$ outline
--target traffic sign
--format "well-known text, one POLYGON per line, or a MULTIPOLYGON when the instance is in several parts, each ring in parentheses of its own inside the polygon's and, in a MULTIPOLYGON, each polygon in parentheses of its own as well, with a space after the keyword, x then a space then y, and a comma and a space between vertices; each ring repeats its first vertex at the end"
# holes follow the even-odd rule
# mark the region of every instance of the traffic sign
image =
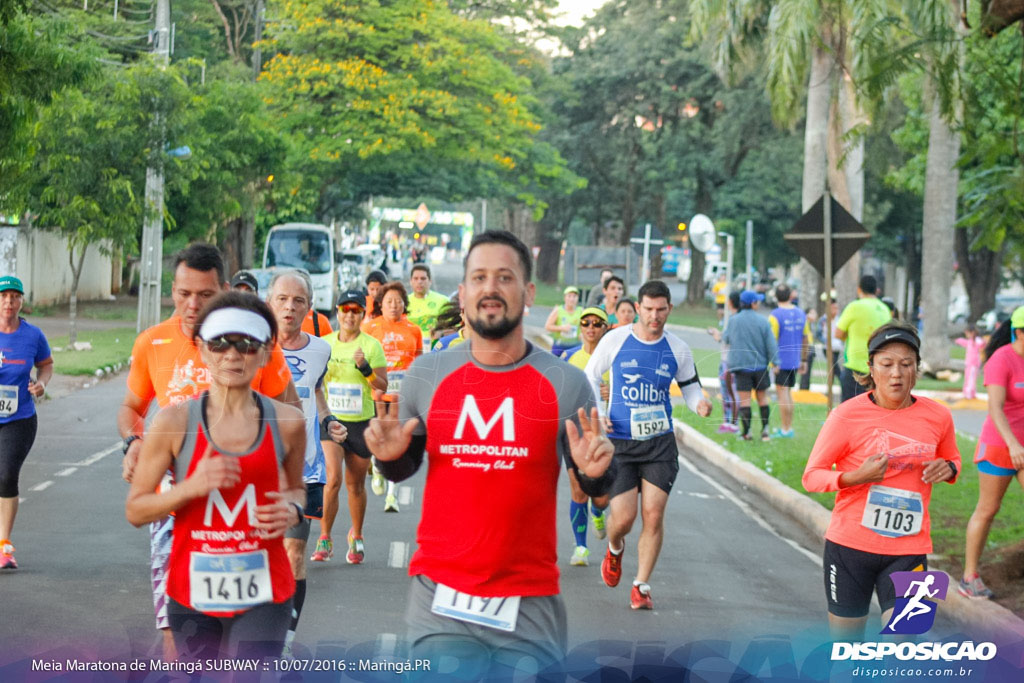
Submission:
POLYGON ((716 230, 714 225, 710 218, 703 214, 697 214, 691 219, 690 226, 690 238, 692 243, 695 248, 703 252, 707 252, 716 243, 716 230))
MULTIPOLYGON (((826 265, 826 256, 824 248, 825 229, 824 194, 794 225, 790 232, 784 234, 784 238, 794 251, 811 263, 820 274, 825 275, 826 265)), ((838 271, 870 237, 870 233, 829 194, 831 218, 831 275, 834 276, 838 271)))

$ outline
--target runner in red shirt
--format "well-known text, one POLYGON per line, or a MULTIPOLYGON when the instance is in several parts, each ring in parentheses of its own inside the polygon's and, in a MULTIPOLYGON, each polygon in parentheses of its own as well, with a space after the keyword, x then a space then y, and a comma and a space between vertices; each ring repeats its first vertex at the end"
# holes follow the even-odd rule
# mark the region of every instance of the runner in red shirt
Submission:
MULTIPOLYGON (((191 335, 202 308, 217 293, 226 289, 223 261, 217 247, 196 242, 178 253, 175 259, 171 292, 175 308, 172 317, 146 330, 135 339, 125 397, 117 415, 117 427, 124 440, 122 476, 129 483, 142 445, 145 418, 154 399, 161 408, 181 403, 198 395, 209 387, 210 374, 191 335)), ((173 516, 150 524, 152 586, 157 628, 164 632, 164 656, 169 660, 174 658, 174 645, 169 632, 166 611, 166 572, 173 531, 173 516)), ((271 398, 298 406, 299 402, 283 353, 275 344, 266 367, 258 368, 252 382, 252 388, 271 398)), ((172 481, 169 475, 165 483, 169 485, 172 481)))
MULTIPOLYGON (((409 366, 423 351, 422 330, 408 320, 404 313, 409 299, 403 284, 397 280, 383 286, 378 292, 375 307, 383 313, 362 326, 363 330, 381 342, 387 361, 388 388, 382 399, 388 402, 396 401, 401 383, 409 366)), ((399 505, 396 494, 396 483, 386 482, 374 464, 371 469, 371 488, 376 495, 386 493, 384 512, 399 512, 399 505)))
POLYGON ((818 435, 803 476, 804 487, 811 492, 838 491, 831 521, 825 537, 824 570, 830 630, 835 640, 862 640, 873 591, 877 591, 883 626, 889 622, 897 597, 889 575, 899 571, 927 570, 927 554, 931 552, 929 505, 933 483, 956 480, 960 465, 951 412, 936 401, 911 395, 918 373, 920 341, 913 326, 895 320, 877 329, 868 340, 868 376, 862 381, 869 391, 845 402, 832 412, 818 435))
POLYGON ((247 293, 225 292, 212 300, 199 316, 192 340, 200 342, 202 360, 210 375, 209 392, 195 399, 167 407, 157 415, 142 448, 126 504, 126 519, 137 527, 177 513, 167 581, 168 618, 178 654, 189 659, 279 657, 291 617, 295 581, 282 540, 283 532, 301 521, 306 497, 302 476, 305 446, 305 421, 300 410, 257 394, 250 386, 259 369, 267 364, 276 334, 276 322, 267 305, 247 293), (175 472, 175 487, 156 490, 168 468, 175 472))
POLYGON ((466 260, 464 281, 459 288, 472 338, 455 348, 417 358, 403 380, 398 409, 381 401, 365 436, 386 477, 397 482, 414 474, 427 454, 429 465, 417 538, 419 546, 410 563, 411 584, 406 618, 413 658, 436 659, 458 651, 461 665, 485 675, 492 664, 514 671, 523 657, 534 660, 541 670, 563 658, 567 639, 566 611, 559 593, 556 529, 557 480, 562 464, 576 471, 582 490, 592 496, 606 495, 614 479, 611 443, 600 427, 593 394, 582 372, 526 341, 522 323, 525 306, 533 302, 530 252, 520 240, 506 231, 489 231, 474 236, 466 260))

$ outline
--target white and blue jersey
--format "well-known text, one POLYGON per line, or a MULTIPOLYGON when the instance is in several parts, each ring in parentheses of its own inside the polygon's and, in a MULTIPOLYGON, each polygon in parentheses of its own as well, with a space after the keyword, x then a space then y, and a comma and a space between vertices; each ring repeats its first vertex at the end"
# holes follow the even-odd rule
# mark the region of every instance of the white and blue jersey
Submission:
POLYGON ((603 402, 598 402, 599 412, 609 417, 612 424, 611 439, 646 440, 671 432, 673 428, 670 390, 672 381, 678 381, 686 403, 694 411, 703 397, 691 351, 686 343, 670 332, 666 332, 656 341, 646 342, 634 336, 631 325, 614 329, 604 335, 587 364, 585 372, 596 396, 600 396, 599 387, 602 375, 609 370, 609 404, 606 413, 603 409, 603 402))
POLYGON ((322 339, 307 334, 308 343, 301 349, 282 349, 300 400, 306 421, 306 448, 304 458, 303 479, 304 483, 326 483, 325 458, 319 435, 319 420, 315 393, 322 383, 331 353, 330 345, 322 339))
POLYGON ((0 424, 31 417, 35 412, 35 405, 28 391, 28 385, 33 367, 51 357, 51 352, 47 341, 41 330, 20 317, 18 329, 12 333, 0 333, 0 424))

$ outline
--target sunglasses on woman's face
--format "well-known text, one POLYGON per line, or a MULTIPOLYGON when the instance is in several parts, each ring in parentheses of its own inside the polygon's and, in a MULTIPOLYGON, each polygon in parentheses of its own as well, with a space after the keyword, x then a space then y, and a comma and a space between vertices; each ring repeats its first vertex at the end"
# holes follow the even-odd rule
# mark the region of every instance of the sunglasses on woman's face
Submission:
POLYGON ((207 348, 214 353, 223 353, 233 346, 240 354, 249 355, 257 353, 264 347, 264 343, 248 337, 243 337, 233 341, 226 337, 222 336, 205 341, 207 348))
POLYGON ((595 321, 582 321, 579 323, 580 327, 588 328, 591 327, 603 328, 607 325, 602 321, 597 320, 595 321))

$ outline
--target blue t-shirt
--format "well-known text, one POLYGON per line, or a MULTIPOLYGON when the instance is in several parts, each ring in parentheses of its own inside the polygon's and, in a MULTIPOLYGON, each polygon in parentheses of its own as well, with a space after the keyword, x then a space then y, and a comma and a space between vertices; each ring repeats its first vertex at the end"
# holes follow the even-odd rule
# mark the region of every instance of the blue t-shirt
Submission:
POLYGON ((803 361, 801 356, 805 335, 806 315, 801 309, 794 307, 778 307, 771 312, 770 316, 775 322, 771 324, 777 340, 778 350, 778 360, 779 368, 783 370, 797 370, 803 361))
POLYGON ((0 333, 0 424, 33 416, 36 412, 34 403, 28 391, 28 385, 33 366, 51 357, 50 348, 41 330, 19 317, 19 328, 13 333, 0 333))
POLYGON ((668 331, 654 342, 643 342, 632 333, 632 325, 613 329, 604 335, 587 364, 585 372, 591 383, 595 396, 599 396, 599 385, 603 374, 609 370, 609 406, 607 412, 613 427, 609 436, 616 439, 647 440, 672 431, 672 410, 670 390, 673 381, 679 381, 687 403, 693 410, 702 397, 691 352, 685 342, 668 331))

